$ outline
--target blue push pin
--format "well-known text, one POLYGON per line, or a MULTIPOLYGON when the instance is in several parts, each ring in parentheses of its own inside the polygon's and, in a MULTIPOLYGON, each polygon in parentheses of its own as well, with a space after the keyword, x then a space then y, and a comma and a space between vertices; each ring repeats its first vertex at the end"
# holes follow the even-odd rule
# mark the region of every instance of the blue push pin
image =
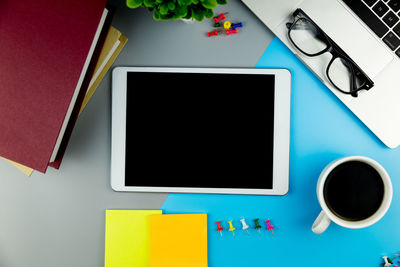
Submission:
POLYGON ((240 27, 243 27, 242 22, 238 22, 240 23, 235 23, 231 24, 231 27, 233 30, 240 27))

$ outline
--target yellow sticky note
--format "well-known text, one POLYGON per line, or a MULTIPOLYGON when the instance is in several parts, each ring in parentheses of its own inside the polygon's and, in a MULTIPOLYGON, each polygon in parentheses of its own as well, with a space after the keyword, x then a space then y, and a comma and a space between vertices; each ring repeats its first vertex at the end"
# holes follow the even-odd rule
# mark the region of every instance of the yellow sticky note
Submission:
POLYGON ((162 210, 106 210, 105 250, 105 267, 150 267, 150 215, 158 214, 162 214, 162 210))
POLYGON ((207 214, 176 214, 172 215, 150 215, 150 267, 205 267, 208 265, 207 256, 207 214))

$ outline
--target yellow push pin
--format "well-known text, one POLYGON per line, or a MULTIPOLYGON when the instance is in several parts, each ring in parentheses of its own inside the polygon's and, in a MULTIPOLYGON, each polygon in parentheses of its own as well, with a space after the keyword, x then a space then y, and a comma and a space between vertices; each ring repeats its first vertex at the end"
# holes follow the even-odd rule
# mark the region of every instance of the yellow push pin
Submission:
POLYGON ((228 221, 229 227, 229 231, 231 231, 233 235, 234 237, 235 235, 234 234, 234 230, 236 230, 233 225, 232 223, 232 219, 231 221, 228 221))
POLYGON ((226 29, 230 29, 231 27, 231 23, 229 21, 225 21, 224 24, 224 28, 226 29))

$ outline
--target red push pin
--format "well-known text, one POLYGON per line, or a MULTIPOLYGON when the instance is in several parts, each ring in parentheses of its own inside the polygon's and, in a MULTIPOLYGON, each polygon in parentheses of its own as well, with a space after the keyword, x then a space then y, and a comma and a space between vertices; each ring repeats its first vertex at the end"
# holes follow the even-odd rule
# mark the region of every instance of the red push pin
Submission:
POLYGON ((238 32, 236 28, 234 29, 227 29, 226 32, 227 35, 233 34, 237 34, 238 32))
POLYGON ((213 18, 215 22, 216 23, 220 22, 220 21, 225 19, 226 18, 224 13, 222 13, 217 16, 213 18))
POLYGON ((222 32, 216 29, 214 31, 210 32, 208 32, 208 37, 214 36, 215 35, 216 36, 220 33, 222 32))
POLYGON ((272 226, 269 219, 264 222, 267 224, 267 230, 270 231, 271 231, 271 232, 274 236, 273 228, 274 230, 274 226, 272 226))
POLYGON ((221 221, 218 221, 216 222, 218 227, 217 231, 219 231, 222 239, 222 232, 223 228, 221 226, 221 221))

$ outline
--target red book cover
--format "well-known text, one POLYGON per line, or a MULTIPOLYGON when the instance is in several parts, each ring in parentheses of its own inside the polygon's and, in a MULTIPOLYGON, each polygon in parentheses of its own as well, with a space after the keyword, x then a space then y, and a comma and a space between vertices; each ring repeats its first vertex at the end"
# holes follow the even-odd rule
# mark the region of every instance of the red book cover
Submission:
POLYGON ((45 172, 72 100, 105 7, 107 0, 71 0, 67 1, 53 0, 2 0, 0 4, 0 101, 0 156, 12 160, 39 171, 45 172))
POLYGON ((47 165, 59 170, 63 158, 73 130, 79 115, 80 110, 91 80, 98 58, 105 41, 107 34, 112 22, 113 16, 115 11, 113 6, 107 5, 106 8, 108 10, 108 14, 105 19, 103 27, 101 31, 87 71, 84 79, 82 83, 81 89, 77 98, 76 103, 69 120, 60 144, 59 148, 56 152, 56 156, 54 160, 47 165))

